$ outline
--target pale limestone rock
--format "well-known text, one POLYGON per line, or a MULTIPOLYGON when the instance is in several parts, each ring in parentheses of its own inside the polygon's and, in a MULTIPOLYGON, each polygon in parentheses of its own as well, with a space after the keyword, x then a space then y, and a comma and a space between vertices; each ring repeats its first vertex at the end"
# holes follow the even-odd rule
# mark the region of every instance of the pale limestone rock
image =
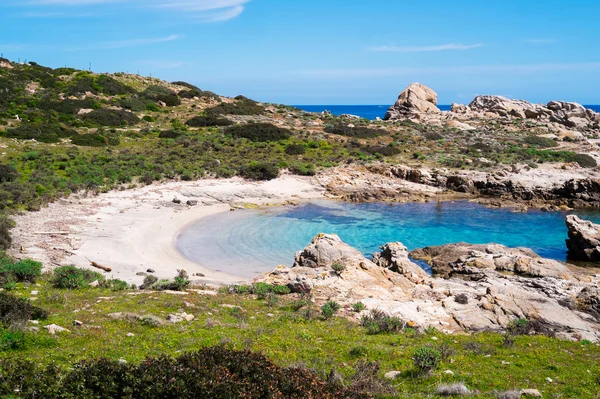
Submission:
POLYGON ((569 237, 566 241, 569 257, 575 260, 590 261, 600 261, 600 226, 589 221, 581 219, 575 215, 567 215, 566 222, 569 237))

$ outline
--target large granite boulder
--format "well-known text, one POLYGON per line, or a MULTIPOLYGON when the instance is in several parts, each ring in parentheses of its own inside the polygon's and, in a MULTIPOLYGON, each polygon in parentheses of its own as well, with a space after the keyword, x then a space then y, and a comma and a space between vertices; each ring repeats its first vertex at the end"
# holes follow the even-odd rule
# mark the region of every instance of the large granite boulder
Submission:
POLYGON ((409 253, 406 247, 401 243, 398 242, 394 243, 389 243, 381 247, 382 252, 373 254, 373 262, 379 266, 400 274, 404 276, 414 283, 423 283, 429 279, 430 277, 424 270, 409 259, 409 253))
POLYGON ((411 118, 420 114, 437 114, 441 112, 437 106, 437 94, 431 89, 419 83, 414 83, 410 85, 402 92, 393 106, 389 108, 384 118, 386 120, 391 120, 411 118))
POLYGON ((591 261, 593 262, 600 261, 600 226, 589 221, 581 219, 574 215, 569 215, 566 219, 569 239, 565 240, 568 250, 568 254, 571 259, 585 261, 591 261))

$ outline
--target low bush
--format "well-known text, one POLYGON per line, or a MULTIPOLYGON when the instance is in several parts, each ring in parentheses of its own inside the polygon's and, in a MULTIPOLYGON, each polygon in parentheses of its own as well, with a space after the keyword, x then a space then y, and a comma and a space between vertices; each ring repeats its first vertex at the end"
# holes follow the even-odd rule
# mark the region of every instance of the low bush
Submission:
POLYGON ((33 305, 27 300, 6 292, 0 292, 0 328, 19 328, 24 326, 27 321, 34 319, 46 319, 49 313, 43 309, 33 305))
POLYGON ((159 138, 164 139, 175 139, 182 136, 184 134, 179 131, 171 130, 164 130, 166 131, 161 131, 159 134, 159 138))
POLYGON ((248 164, 248 165, 241 167, 238 173, 242 177, 252 180, 271 180, 277 178, 279 174, 279 167, 273 164, 265 162, 259 162, 255 161, 248 164))
POLYGON ((263 115, 265 112, 265 108, 259 105, 255 102, 251 100, 243 100, 232 103, 222 103, 212 108, 207 109, 205 112, 207 116, 216 117, 220 115, 263 115))
POLYGON ((105 277, 99 273, 86 269, 78 268, 74 266, 63 266, 54 269, 51 281, 54 287, 64 289, 73 289, 84 288, 94 281, 103 282, 105 277))
POLYGON ((369 334, 392 333, 397 333, 401 331, 405 328, 406 324, 403 320, 398 317, 389 315, 383 311, 376 309, 372 309, 369 314, 361 317, 361 325, 366 328, 369 334))
POLYGON ((112 145, 112 146, 120 144, 119 138, 111 138, 103 136, 99 134, 76 134, 71 139, 72 144, 81 146, 96 147, 102 147, 112 145))
POLYGON ((285 149, 285 153, 289 155, 302 155, 306 153, 306 146, 303 144, 289 144, 285 149))
POLYGON ((444 136, 437 132, 428 132, 424 133, 424 138, 431 141, 436 141, 444 139, 444 136))
POLYGON ((151 86, 141 93, 140 92, 140 97, 149 99, 155 101, 160 101, 169 106, 176 106, 181 105, 181 101, 178 96, 175 92, 167 88, 160 86, 151 86))
POLYGON ((336 312, 340 309, 340 305, 337 302, 333 301, 327 301, 321 308, 321 314, 323 318, 323 319, 327 320, 334 316, 336 312))
POLYGON ((28 259, 21 261, 0 266, 0 273, 6 273, 11 275, 18 281, 22 282, 24 281, 33 283, 37 278, 41 276, 42 264, 39 262, 28 259))
POLYGON ((186 122, 186 125, 192 127, 200 127, 223 126, 230 126, 234 124, 233 122, 225 118, 221 118, 213 116, 196 116, 186 122))
POLYGON ((532 135, 531 136, 527 136, 523 141, 527 144, 536 146, 540 148, 546 148, 557 147, 558 143, 554 140, 549 138, 532 135))
POLYGON ((339 276, 346 270, 346 266, 340 263, 334 263, 332 266, 332 268, 336 275, 339 276))
POLYGON ((319 377, 316 373, 300 368, 285 368, 278 366, 262 355, 249 352, 228 350, 223 347, 213 347, 171 358, 167 356, 149 357, 139 364, 130 364, 104 359, 82 361, 71 368, 62 370, 52 366, 43 367, 29 362, 5 359, 0 360, 0 395, 11 397, 17 390, 22 397, 56 397, 154 399, 177 398, 183 399, 202 398, 272 398, 276 399, 291 398, 318 398, 322 399, 349 398, 363 399, 371 397, 370 393, 363 393, 357 389, 347 389, 337 384, 330 384, 319 377))
POLYGON ((376 129, 364 127, 349 127, 347 124, 339 123, 334 125, 326 126, 324 130, 325 132, 335 134, 351 137, 360 138, 375 138, 387 133, 385 130, 380 129, 376 129))
POLYGON ((191 282, 187 273, 185 270, 178 270, 178 274, 176 276, 173 280, 160 280, 153 276, 146 276, 143 283, 139 288, 142 289, 149 289, 161 291, 169 290, 170 291, 184 291, 190 286, 191 282))
POLYGON ((140 120, 134 113, 123 110, 105 109, 98 109, 81 116, 82 120, 98 126, 117 127, 132 125, 134 125, 140 122, 140 120))
POLYGON ((19 173, 18 172, 12 165, 8 165, 0 164, 0 183, 11 182, 15 181, 19 177, 19 173))
POLYGON ((10 232, 10 230, 16 226, 15 221, 10 218, 3 213, 0 213, 0 250, 5 250, 9 248, 12 244, 12 238, 10 232))
POLYGON ((113 291, 123 291, 128 289, 129 288, 129 284, 125 281, 118 279, 108 279, 110 280, 106 280, 101 283, 101 287, 109 289, 113 291))
POLYGON ((249 123, 251 124, 233 126, 226 129, 225 133, 237 138, 245 138, 254 142, 262 142, 279 141, 288 139, 292 136, 292 132, 285 128, 281 128, 271 124, 265 123, 249 123))
POLYGON ((73 130, 59 124, 50 122, 28 123, 23 122, 21 125, 15 128, 9 129, 2 133, 5 137, 14 138, 22 140, 29 140, 33 139, 39 142, 48 143, 57 143, 63 138, 68 138, 78 134, 73 130))
POLYGON ((357 302, 352 305, 352 309, 353 311, 358 313, 364 310, 366 310, 366 306, 361 302, 357 302))
POLYGON ((424 374, 429 373, 436 369, 439 364, 441 359, 441 355, 439 351, 430 347, 421 347, 414 351, 412 359, 415 367, 420 373, 424 374))
POLYGON ((388 145, 389 146, 367 146, 362 148, 363 151, 369 154, 373 155, 392 156, 397 155, 401 153, 401 150, 396 147, 388 145))
POLYGON ((597 166, 597 162, 594 158, 589 155, 585 154, 576 154, 573 158, 573 162, 574 162, 578 163, 581 167, 586 168, 593 168, 597 166))

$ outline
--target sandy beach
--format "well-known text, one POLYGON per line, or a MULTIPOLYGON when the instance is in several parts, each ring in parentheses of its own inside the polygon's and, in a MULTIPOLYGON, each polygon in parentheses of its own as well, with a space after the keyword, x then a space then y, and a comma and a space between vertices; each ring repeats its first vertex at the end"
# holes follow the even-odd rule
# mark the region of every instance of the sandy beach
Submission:
POLYGON ((243 281, 242 277, 212 270, 210 265, 200 265, 185 258, 177 249, 176 242, 178 235, 189 225, 207 216, 239 209, 250 204, 263 206, 324 197, 325 190, 310 178, 285 175, 277 179, 266 182, 250 182, 239 178, 225 179, 210 179, 191 182, 171 182, 151 185, 135 189, 109 192, 97 195, 76 194, 56 202, 38 212, 28 212, 16 217, 17 225, 13 232, 14 242, 10 253, 17 258, 31 258, 43 262, 47 269, 62 265, 72 265, 92 268, 91 261, 113 269, 106 277, 118 278, 131 283, 140 283, 148 269, 154 270, 154 275, 160 278, 173 278, 179 268, 186 270, 194 281, 210 284, 226 284, 243 281), (188 205, 187 201, 197 201, 196 205, 188 205), (173 198, 181 200, 180 204, 174 203, 173 198))

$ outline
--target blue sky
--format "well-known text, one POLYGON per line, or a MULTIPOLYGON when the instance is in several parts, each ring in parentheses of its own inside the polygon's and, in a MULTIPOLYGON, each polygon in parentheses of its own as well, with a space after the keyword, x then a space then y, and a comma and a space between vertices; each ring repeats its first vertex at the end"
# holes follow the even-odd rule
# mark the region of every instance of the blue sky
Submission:
POLYGON ((224 95, 243 94, 258 100, 291 104, 391 104, 404 87, 415 81, 428 85, 438 93, 441 105, 455 102, 468 103, 477 94, 498 94, 539 102, 561 99, 589 104, 600 104, 600 26, 597 22, 600 11, 600 0, 543 1, 506 0, 502 1, 368 0, 0 0, 0 53, 11 59, 31 60, 51 67, 68 66, 109 72, 126 71, 159 77, 168 80, 184 80, 224 95))

